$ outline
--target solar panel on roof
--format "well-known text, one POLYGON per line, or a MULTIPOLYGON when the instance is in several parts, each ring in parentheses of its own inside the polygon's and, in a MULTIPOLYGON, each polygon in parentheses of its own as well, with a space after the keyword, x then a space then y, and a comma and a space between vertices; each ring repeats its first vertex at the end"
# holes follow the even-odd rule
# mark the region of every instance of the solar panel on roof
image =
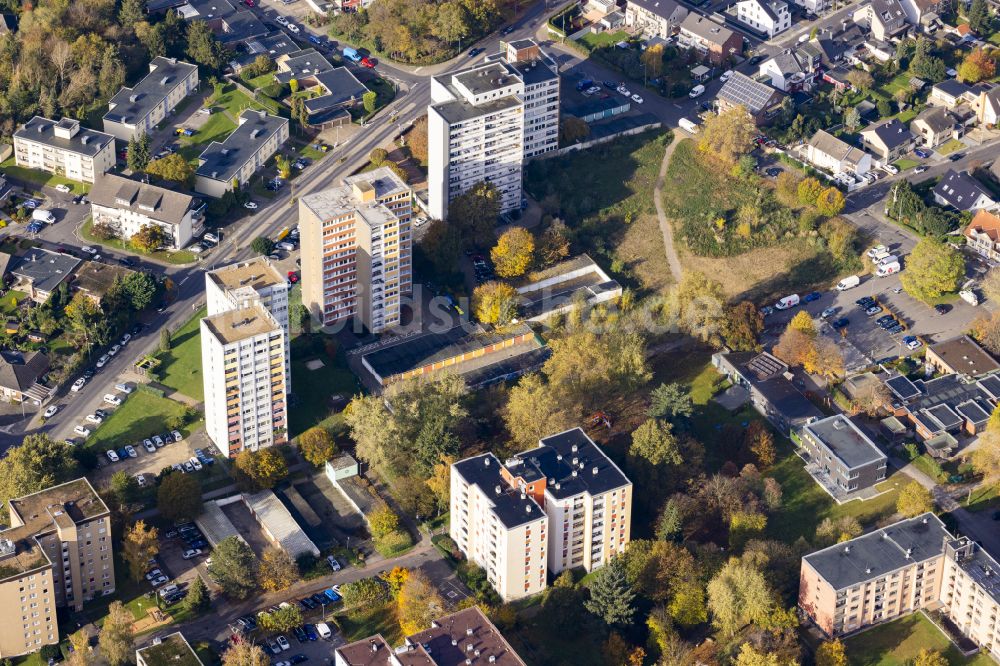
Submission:
POLYGON ((774 358, 764 354, 760 354, 747 363, 747 368, 762 378, 771 376, 783 371, 783 365, 774 358))
POLYGON ((735 104, 743 104, 752 113, 756 114, 765 109, 774 92, 768 85, 755 81, 740 73, 735 73, 725 84, 720 92, 719 96, 735 104))

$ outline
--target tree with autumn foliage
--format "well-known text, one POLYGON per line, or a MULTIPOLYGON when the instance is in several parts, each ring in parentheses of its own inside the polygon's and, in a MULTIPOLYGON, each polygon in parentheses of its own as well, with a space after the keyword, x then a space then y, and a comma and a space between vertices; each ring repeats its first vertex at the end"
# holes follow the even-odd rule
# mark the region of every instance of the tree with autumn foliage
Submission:
POLYGON ((700 150, 714 155, 730 163, 735 163, 740 156, 748 154, 754 145, 754 138, 758 132, 757 128, 751 116, 743 105, 738 105, 706 120, 702 128, 698 145, 700 150))
POLYGON ((993 53, 981 48, 978 48, 970 52, 963 60, 958 69, 958 78, 966 83, 973 84, 993 78, 996 73, 996 59, 993 53))
POLYGON ((497 275, 507 278, 522 276, 531 266, 535 247, 535 239, 531 232, 522 227, 515 226, 504 232, 500 237, 490 253, 497 275))
POLYGON ((418 569, 410 571, 397 596, 397 616, 403 635, 410 635, 428 628, 433 620, 439 617, 443 614, 445 607, 444 601, 434 585, 425 573, 418 569))
POLYGON ((478 321, 502 327, 510 323, 516 317, 519 298, 515 289, 508 284, 497 281, 490 281, 476 287, 473 293, 473 311, 478 321))

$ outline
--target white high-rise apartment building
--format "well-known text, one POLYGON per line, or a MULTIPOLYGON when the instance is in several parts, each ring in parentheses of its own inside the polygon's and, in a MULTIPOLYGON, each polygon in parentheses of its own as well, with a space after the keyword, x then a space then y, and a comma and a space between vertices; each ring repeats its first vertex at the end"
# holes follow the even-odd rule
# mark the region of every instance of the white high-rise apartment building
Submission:
POLYGON ((299 214, 303 290, 301 299, 313 316, 325 326, 354 317, 374 334, 399 325, 402 296, 410 293, 412 282, 410 217, 412 212, 412 191, 390 168, 383 167, 372 171, 345 178, 341 186, 300 197, 299 214))
POLYGON ((288 280, 264 257, 257 257, 247 261, 234 264, 206 272, 206 300, 208 317, 230 310, 248 307, 256 303, 262 304, 282 327, 284 334, 285 377, 286 391, 290 391, 290 352, 288 280))
POLYGON ((213 442, 230 458, 245 449, 255 450, 285 443, 287 439, 286 337, 283 327, 259 301, 247 306, 226 310, 201 320, 202 366, 204 375, 206 430, 213 442))
POLYGON ((481 181, 491 182, 500 191, 502 213, 519 208, 521 199, 522 169, 524 160, 558 148, 559 80, 558 66, 531 40, 517 40, 503 44, 503 52, 487 59, 486 63, 454 73, 431 78, 431 104, 428 109, 428 166, 429 204, 431 217, 446 219, 450 201, 481 181))
POLYGON ((452 466, 450 535, 466 556, 484 568, 492 585, 505 601, 536 594, 545 588, 547 571, 556 574, 567 568, 583 567, 588 572, 603 566, 614 556, 623 553, 630 539, 632 483, 581 429, 577 428, 541 439, 539 447, 516 455, 502 464, 490 453, 459 461, 452 466))

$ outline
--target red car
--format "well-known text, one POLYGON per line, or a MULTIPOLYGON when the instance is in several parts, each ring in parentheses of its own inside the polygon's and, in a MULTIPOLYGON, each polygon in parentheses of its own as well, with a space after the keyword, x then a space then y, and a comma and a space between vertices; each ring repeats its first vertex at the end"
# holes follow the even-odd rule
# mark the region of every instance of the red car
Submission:
POLYGON ((244 4, 249 7, 255 7, 255 1, 253 0, 243 0, 244 4))
POLYGON ((368 68, 374 68, 376 64, 367 57, 363 57, 360 62, 361 65, 368 68))
POLYGON ((287 275, 290 283, 294 284, 299 281, 299 277, 296 271, 288 271, 287 275))

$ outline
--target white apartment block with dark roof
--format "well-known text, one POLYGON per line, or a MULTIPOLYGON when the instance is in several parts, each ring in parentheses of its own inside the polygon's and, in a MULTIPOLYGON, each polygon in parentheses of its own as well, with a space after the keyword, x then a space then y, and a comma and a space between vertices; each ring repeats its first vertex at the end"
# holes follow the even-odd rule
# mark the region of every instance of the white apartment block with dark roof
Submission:
POLYGON ((197 90, 199 82, 198 66, 158 55, 149 64, 149 73, 133 87, 124 87, 109 101, 109 109, 103 117, 104 131, 123 141, 127 141, 143 133, 149 134, 164 120, 185 97, 197 90))
POLYGON ((1000 660, 1000 564, 970 537, 954 537, 935 514, 924 513, 802 557, 798 607, 828 637, 842 636, 925 609, 937 609, 966 637, 995 660, 1000 660))
POLYGON ((674 0, 628 0, 625 12, 625 25, 639 31, 648 38, 658 37, 662 39, 669 37, 688 15, 689 11, 682 5, 674 0))
POLYGON ((431 103, 428 108, 428 195, 430 216, 446 220, 449 202, 481 181, 489 182, 500 191, 501 213, 519 209, 522 193, 522 167, 526 159, 556 149, 558 142, 559 86, 558 66, 531 40, 519 40, 504 44, 505 52, 488 59, 486 63, 450 74, 431 77, 431 103))
POLYGON ((93 183, 103 174, 115 166, 115 154, 114 137, 105 133, 83 128, 77 120, 66 118, 56 121, 39 116, 35 116, 13 134, 14 153, 17 166, 37 169, 86 183, 93 183))
POLYGON ((577 428, 541 439, 539 447, 520 453, 502 463, 490 453, 453 463, 451 474, 451 535, 465 555, 482 566, 495 590, 507 601, 535 594, 545 589, 547 571, 554 574, 569 568, 581 567, 590 572, 624 551, 630 539, 632 484, 619 469, 581 429, 577 428))
POLYGON ((236 186, 245 186, 250 179, 279 149, 289 136, 289 121, 261 110, 245 109, 240 116, 238 127, 222 142, 213 141, 199 156, 199 164, 195 176, 195 191, 214 197, 221 197, 236 186))
POLYGON ((189 244, 193 236, 194 228, 192 203, 193 199, 190 195, 111 174, 107 174, 94 185, 88 195, 94 224, 107 225, 114 229, 120 238, 126 241, 147 226, 158 226, 164 233, 166 240, 164 247, 177 250, 189 244))
POLYGON ((739 0, 736 4, 737 12, 736 17, 739 22, 771 38, 790 28, 791 24, 790 12, 787 4, 782 0, 739 0))

